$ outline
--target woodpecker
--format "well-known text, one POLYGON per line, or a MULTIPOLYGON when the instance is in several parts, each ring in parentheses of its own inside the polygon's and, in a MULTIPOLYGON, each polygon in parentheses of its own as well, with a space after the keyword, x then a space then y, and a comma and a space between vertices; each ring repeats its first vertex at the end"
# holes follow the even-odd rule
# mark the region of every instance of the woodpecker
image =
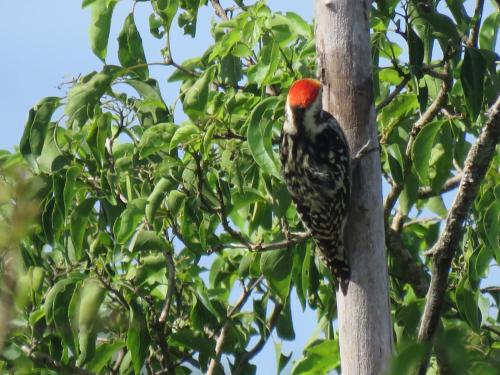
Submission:
POLYGON ((302 221, 311 234, 319 250, 319 254, 337 281, 337 285, 347 285, 350 275, 350 269, 343 243, 344 229, 350 194, 350 152, 345 136, 336 119, 329 113, 322 109, 322 88, 320 82, 313 79, 301 79, 293 83, 288 92, 285 114, 286 116, 280 142, 280 157, 284 179, 302 221))

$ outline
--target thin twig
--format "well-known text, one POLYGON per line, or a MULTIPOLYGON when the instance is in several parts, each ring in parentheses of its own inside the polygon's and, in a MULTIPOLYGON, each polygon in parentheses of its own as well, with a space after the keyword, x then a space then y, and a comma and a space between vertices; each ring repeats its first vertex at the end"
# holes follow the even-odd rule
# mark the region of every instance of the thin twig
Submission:
POLYGON ((491 325, 483 325, 483 328, 489 331, 494 333, 499 336, 500 336, 500 327, 496 327, 491 325))
POLYGON ((308 232, 298 233, 290 234, 289 239, 272 243, 256 243, 256 244, 248 242, 244 244, 242 243, 237 243, 221 244, 211 249, 209 252, 210 253, 216 252, 226 248, 235 249, 247 249, 253 252, 263 252, 281 249, 297 244, 307 239, 311 238, 311 234, 308 232))
POLYGON ((78 375, 92 375, 93 373, 82 368, 68 364, 64 364, 61 362, 54 359, 49 355, 43 352, 35 352, 33 349, 26 346, 22 346, 23 352, 32 360, 37 363, 47 366, 52 369, 59 373, 68 373, 78 375))
POLYGON ((225 11, 218 0, 210 0, 211 3, 217 16, 224 20, 229 20, 229 19, 225 11))
POLYGON ((221 220, 221 223, 225 231, 229 234, 239 242, 243 244, 250 250, 252 249, 249 242, 245 239, 241 233, 230 226, 226 213, 225 205, 224 201, 224 197, 221 186, 219 181, 216 181, 216 187, 217 195, 220 206, 219 212, 219 216, 221 220))
POLYGON ((238 365, 234 373, 236 375, 241 375, 244 368, 253 357, 260 352, 266 343, 275 327, 280 314, 284 307, 281 303, 275 302, 275 306, 272 314, 266 327, 267 330, 260 339, 251 350, 245 353, 238 361, 238 365))
POLYGON ((481 293, 487 293, 496 292, 500 292, 500 287, 496 286, 493 286, 484 288, 480 289, 481 293))
POLYGON ((448 179, 443 185, 440 191, 434 192, 431 187, 427 186, 423 187, 419 187, 418 192, 418 199, 426 199, 435 196, 441 195, 452 190, 453 190, 459 186, 462 177, 462 173, 458 173, 458 174, 448 179))
POLYGON ((402 81, 397 85, 393 91, 376 106, 376 111, 378 112, 392 101, 406 86, 411 79, 411 77, 409 74, 404 76, 402 81))
POLYGON ((483 10, 484 4, 484 0, 476 0, 476 4, 474 14, 472 20, 473 26, 472 24, 470 35, 466 43, 468 48, 477 48, 478 42, 479 32, 483 10))
MULTIPOLYGON (((487 120, 477 140, 468 153, 463 172, 463 176, 456 196, 447 217, 445 226, 436 243, 429 254, 433 256, 433 270, 425 307, 419 330, 418 338, 419 342, 431 342, 439 324, 443 302, 446 296, 449 272, 453 258, 463 235, 464 223, 469 213, 471 206, 477 195, 481 183, 486 173, 490 163, 495 153, 496 146, 500 139, 500 95, 490 109, 487 120)), ((420 367, 419 374, 424 375, 427 369, 430 355, 429 351, 420 367)))
POLYGON ((245 287, 243 292, 235 304, 228 312, 226 316, 226 321, 223 326, 217 339, 216 343, 215 352, 216 356, 211 361, 208 369, 206 375, 213 375, 219 363, 222 352, 222 348, 225 342, 229 328, 231 327, 231 318, 235 313, 239 311, 246 302, 251 294, 254 288, 263 280, 263 276, 260 277, 252 281, 248 287, 245 287))

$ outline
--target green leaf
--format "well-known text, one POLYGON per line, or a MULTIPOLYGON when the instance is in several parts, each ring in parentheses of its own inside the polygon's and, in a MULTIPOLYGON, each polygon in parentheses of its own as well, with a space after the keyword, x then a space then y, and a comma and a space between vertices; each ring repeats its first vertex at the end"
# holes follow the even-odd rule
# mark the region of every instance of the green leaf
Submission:
POLYGON ((232 55, 239 58, 246 58, 252 55, 253 51, 246 45, 243 43, 236 43, 233 47, 231 51, 232 55))
POLYGON ((128 68, 132 68, 133 72, 137 74, 140 78, 144 80, 148 78, 149 72, 147 65, 141 37, 135 23, 133 13, 130 13, 126 18, 122 29, 118 37, 118 46, 119 44, 118 56, 121 66, 128 68))
POLYGON ((79 309, 78 321, 79 339, 80 355, 76 363, 80 366, 93 357, 95 350, 96 336, 95 329, 95 325, 97 321, 99 309, 105 297, 105 290, 97 279, 92 279, 90 278, 84 281, 81 293, 81 297, 79 309))
POLYGON ((235 29, 223 34, 223 36, 214 47, 209 57, 209 62, 213 61, 217 58, 222 58, 228 55, 229 52, 235 44, 241 40, 241 33, 236 29, 235 29))
POLYGON ((479 332, 480 326, 480 314, 478 306, 478 291, 472 289, 467 279, 463 278, 460 282, 457 287, 456 292, 456 302, 457 308, 460 314, 463 318, 469 325, 474 331, 479 332))
POLYGON ((76 285, 75 283, 68 283, 55 297, 53 307, 53 321, 57 331, 60 335, 65 346, 69 348, 73 353, 77 353, 76 342, 69 319, 69 314, 70 302, 74 292, 76 285))
POLYGON ((268 40, 264 44, 259 57, 257 64, 252 66, 248 69, 248 81, 252 83, 256 83, 259 85, 264 85, 269 83, 273 78, 280 61, 281 61, 280 57, 279 44, 273 40, 268 40))
POLYGON ((145 207, 147 203, 147 200, 143 198, 138 198, 129 202, 126 209, 122 213, 115 223, 113 230, 115 234, 117 243, 123 244, 130 238, 135 231, 140 222, 144 219, 145 211, 145 207))
POLYGON ((500 259, 500 240, 500 200, 496 200, 485 210, 483 222, 484 232, 486 236, 489 246, 497 252, 497 259, 500 259))
POLYGON ((292 357, 292 353, 291 353, 287 356, 283 355, 282 350, 282 343, 280 342, 274 342, 275 354, 275 361, 277 365, 277 370, 276 374, 279 375, 283 370, 289 362, 292 357))
POLYGON ((385 149, 387 152, 387 159, 392 178, 393 178, 394 182, 399 183, 403 183, 403 160, 400 149, 396 143, 390 145, 385 149))
POLYGON ((110 30, 111 20, 114 8, 116 4, 116 0, 100 0, 92 2, 92 16, 90 28, 90 37, 92 50, 96 56, 100 58, 104 62, 105 58, 106 58, 108 41, 110 30))
POLYGON ((170 143, 169 150, 173 150, 181 144, 192 142, 200 132, 198 127, 191 123, 187 122, 180 126, 176 127, 175 132, 171 138, 170 143))
POLYGON ((325 374, 334 369, 340 365, 340 354, 338 342, 333 340, 319 340, 314 342, 305 349, 303 358, 296 363, 292 371, 292 375, 306 375, 325 374))
POLYGON ((171 214, 175 216, 179 214, 179 212, 183 206, 183 204, 187 198, 185 194, 177 190, 173 190, 168 194, 167 203, 167 207, 171 214))
POLYGON ((170 149, 170 143, 174 134, 179 127, 174 124, 170 123, 164 123, 155 125, 147 129, 143 134, 140 140, 138 147, 140 158, 143 159, 160 151, 168 152, 170 149))
POLYGON ((72 166, 67 169, 66 174, 66 179, 63 190, 64 210, 64 217, 68 216, 68 212, 73 205, 73 199, 76 193, 76 189, 75 186, 78 176, 80 176, 82 169, 80 166, 72 166))
POLYGON ((96 373, 100 373, 103 368, 112 360, 116 352, 122 349, 125 345, 124 341, 120 340, 108 343, 104 343, 100 345, 95 349, 95 353, 92 359, 86 365, 86 369, 92 372, 96 373))
POLYGON ((83 245, 84 237, 87 226, 89 219, 90 214, 95 204, 96 200, 95 198, 88 198, 78 205, 74 210, 71 217, 71 237, 74 248, 76 260, 80 260, 83 255, 83 245))
POLYGON ((52 287, 48 292, 45 299, 44 306, 45 316, 47 324, 53 323, 54 313, 54 303, 56 298, 58 294, 64 290, 69 285, 76 283, 76 282, 84 279, 86 277, 82 274, 76 273, 72 273, 66 278, 58 280, 52 287))
POLYGON ((236 86, 243 76, 242 71, 242 64, 240 59, 235 57, 232 55, 227 55, 222 58, 220 63, 221 68, 220 71, 221 83, 225 85, 232 86, 232 87, 236 86))
POLYGON ((209 85, 212 81, 215 74, 216 66, 212 66, 204 72, 202 76, 196 80, 186 93, 183 100, 183 105, 184 111, 192 120, 197 119, 205 114, 205 109, 207 105, 209 89, 209 85))
POLYGON ((417 177, 414 173, 410 173, 406 179, 404 184, 404 188, 401 194, 400 199, 400 205, 402 212, 406 215, 408 214, 418 198, 418 186, 419 186, 417 177))
POLYGON ((288 299, 285 305, 278 318, 276 326, 277 333, 280 338, 286 340, 295 340, 295 334, 293 324, 292 314, 290 304, 290 299, 288 299))
POLYGON ((102 168, 104 163, 105 151, 105 144, 106 140, 109 135, 111 129, 112 113, 106 112, 93 121, 88 134, 86 140, 95 159, 102 168))
POLYGON ((84 8, 90 5, 96 1, 98 0, 83 0, 82 3, 82 8, 84 8))
POLYGON ((136 285, 140 286, 146 282, 150 279, 155 280, 162 280, 165 275, 165 269, 167 265, 165 257, 161 251, 157 254, 154 254, 142 257, 140 264, 135 267, 129 269, 126 278, 128 280, 135 280, 136 285))
POLYGON ((498 11, 492 13, 483 21, 479 36, 479 42, 480 48, 493 51, 495 48, 499 29, 500 25, 500 14, 498 11))
POLYGON ((44 144, 49 124, 53 114, 60 104, 60 98, 56 97, 47 97, 38 102, 29 112, 28 120, 25 126, 24 132, 20 141, 20 151, 25 158, 31 155, 35 158, 41 154, 44 144))
POLYGON ((152 2, 153 6, 155 10, 165 22, 166 28, 167 32, 169 30, 172 22, 177 12, 179 5, 179 0, 156 0, 152 2))
POLYGON ((409 50, 409 56, 410 66, 415 72, 418 78, 422 76, 421 67, 423 62, 424 56, 424 46, 422 41, 418 35, 413 29, 410 25, 408 25, 407 34, 409 50))
POLYGON ((432 150, 435 140, 437 134, 444 122, 439 120, 436 120, 425 126, 418 134, 415 140, 412 150, 412 159, 418 175, 423 184, 429 185, 428 171, 429 169, 429 161, 431 157, 432 150))
POLYGON ((139 374, 146 358, 149 350, 150 337, 147 325, 147 321, 143 311, 142 307, 133 301, 130 306, 130 311, 129 324, 127 336, 127 347, 130 352, 135 375, 139 374))
POLYGON ((272 113, 280 102, 279 97, 270 97, 261 101, 253 110, 247 122, 247 138, 250 151, 258 165, 267 173, 281 179, 281 175, 279 171, 278 163, 272 149, 272 128, 273 122, 272 113))
POLYGON ((153 250, 154 251, 161 252, 165 250, 169 247, 168 243, 154 231, 145 230, 141 230, 138 234, 134 246, 134 250, 139 251, 153 250))
POLYGON ((392 358, 391 363, 389 375, 411 374, 415 373, 419 366, 426 352, 425 346, 420 343, 412 343, 407 345, 402 348, 398 348, 398 353, 392 358))
POLYGON ((384 107, 378 116, 378 121, 380 122, 384 129, 390 129, 397 124, 400 123, 401 119, 407 116, 412 113, 419 108, 419 104, 417 95, 413 93, 406 93, 396 96, 395 98, 391 103, 384 107))
POLYGON ((205 287, 203 283, 201 282, 197 282, 197 287, 196 294, 197 298, 202 304, 214 317, 219 318, 220 318, 220 315, 212 303, 209 297, 205 287))
POLYGON ((457 42, 460 40, 460 36, 458 32, 458 28, 451 18, 443 14, 433 11, 428 12, 424 11, 420 12, 420 16, 430 25, 433 36, 439 39, 443 42, 447 44, 450 38, 452 42, 457 42))
POLYGON ((303 36, 307 38, 311 38, 313 34, 312 29, 310 24, 297 14, 293 12, 286 12, 285 16, 287 20, 291 30, 295 33, 303 36))
POLYGON ((132 79, 126 80, 126 83, 133 87, 145 100, 148 105, 155 106, 165 110, 167 109, 162 97, 158 83, 155 79, 151 78, 145 81, 134 80, 132 79))
POLYGON ((58 143, 61 139, 60 133, 64 132, 61 127, 59 129, 55 123, 50 123, 46 133, 42 151, 41 151, 40 155, 36 160, 39 166, 40 170, 47 173, 56 172, 61 169, 71 161, 71 156, 63 154, 61 147, 58 143))
POLYGON ((448 212, 443 200, 442 196, 436 196, 428 199, 426 206, 428 209, 435 213, 442 218, 446 217, 448 212))
POLYGON ((169 345, 182 346, 189 350, 194 350, 199 352, 207 356, 211 357, 215 356, 215 352, 213 346, 207 338, 199 332, 187 329, 183 329, 174 333, 169 336, 168 341, 169 345))
POLYGON ((486 63, 483 57, 479 51, 471 48, 465 48, 464 58, 460 72, 460 76, 468 110, 471 116, 472 121, 475 121, 482 108, 484 92, 484 79, 486 71, 486 63))
POLYGON ((153 190, 148 198, 148 202, 146 206, 145 211, 146 218, 149 223, 153 223, 155 219, 155 215, 163 200, 166 196, 169 190, 173 190, 174 184, 170 180, 162 177, 156 184, 153 190))
POLYGON ((435 139, 435 142, 430 156, 429 165, 428 176, 430 180, 430 184, 433 191, 438 192, 449 177, 451 168, 453 164, 453 149, 454 141, 449 120, 442 125, 435 139))
POLYGON ((292 257, 288 249, 283 249, 265 252, 261 255, 260 264, 262 272, 269 282, 272 288, 280 297, 282 301, 286 301, 289 293, 291 281, 292 257))
POLYGON ((68 95, 65 111, 69 118, 69 122, 75 121, 77 126, 82 126, 88 118, 92 117, 94 113, 94 107, 100 100, 100 99, 109 88, 115 76, 120 74, 122 72, 117 67, 111 66, 105 66, 102 72, 98 73, 92 73, 82 78, 80 82, 71 89, 68 95))

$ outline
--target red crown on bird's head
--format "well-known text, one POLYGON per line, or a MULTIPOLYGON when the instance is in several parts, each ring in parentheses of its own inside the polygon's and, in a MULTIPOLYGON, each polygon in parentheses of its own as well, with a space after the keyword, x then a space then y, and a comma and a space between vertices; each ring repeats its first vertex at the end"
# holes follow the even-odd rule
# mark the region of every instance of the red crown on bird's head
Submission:
POLYGON ((288 104, 292 107, 297 107, 306 108, 310 106, 316 99, 319 93, 321 88, 321 83, 317 80, 308 78, 295 81, 290 88, 288 94, 288 104))

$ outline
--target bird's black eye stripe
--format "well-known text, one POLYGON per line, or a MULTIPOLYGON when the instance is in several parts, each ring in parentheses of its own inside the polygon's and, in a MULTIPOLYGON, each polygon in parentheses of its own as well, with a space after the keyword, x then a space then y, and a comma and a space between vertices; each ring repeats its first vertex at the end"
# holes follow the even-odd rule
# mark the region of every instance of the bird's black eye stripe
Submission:
POLYGON ((293 107, 292 110, 294 118, 295 123, 300 124, 302 124, 304 119, 305 113, 305 109, 301 107, 293 107))

